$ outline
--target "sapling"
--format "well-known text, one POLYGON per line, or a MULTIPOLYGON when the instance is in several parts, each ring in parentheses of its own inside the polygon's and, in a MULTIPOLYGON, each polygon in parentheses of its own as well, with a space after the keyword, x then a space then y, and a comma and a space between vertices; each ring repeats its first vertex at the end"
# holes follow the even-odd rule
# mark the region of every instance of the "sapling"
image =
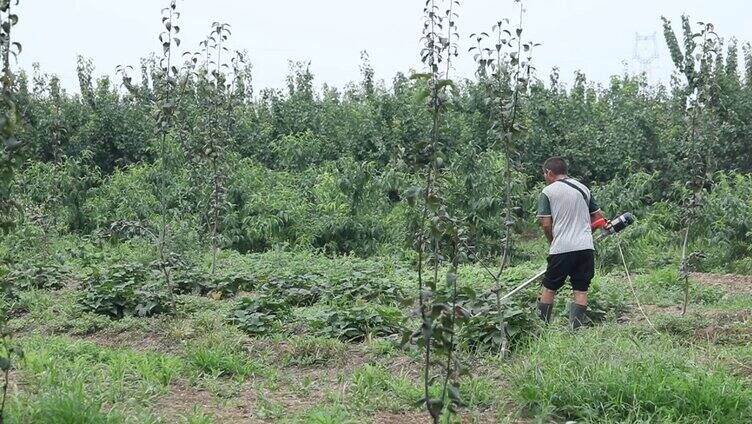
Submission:
POLYGON ((686 313, 689 303, 690 285, 689 281, 690 263, 702 255, 698 252, 687 253, 687 248, 690 237, 690 229, 695 220, 698 208, 703 202, 705 190, 713 186, 712 147, 717 137, 717 123, 712 122, 715 116, 712 112, 717 86, 714 76, 714 67, 717 63, 721 43, 712 23, 699 22, 700 30, 694 33, 687 16, 682 16, 682 25, 684 40, 684 53, 673 31, 669 20, 662 16, 665 38, 677 71, 685 77, 686 83, 681 92, 686 103, 685 116, 687 123, 687 130, 683 140, 681 151, 686 155, 681 159, 689 173, 689 180, 685 183, 691 192, 684 202, 684 219, 685 227, 683 232, 682 253, 679 269, 684 291, 682 314, 686 313))
POLYGON ((505 165, 503 177, 505 185, 504 210, 501 218, 504 230, 503 245, 498 271, 495 273, 487 269, 495 283, 499 328, 502 333, 501 354, 505 353, 507 349, 506 326, 503 319, 503 310, 500 297, 500 278, 506 268, 511 262, 514 233, 513 229, 516 223, 514 211, 521 209, 513 205, 513 171, 519 167, 516 159, 519 154, 519 137, 525 129, 519 118, 523 96, 527 93, 532 71, 532 49, 540 44, 522 40, 524 8, 521 0, 514 0, 519 6, 519 21, 513 32, 509 29, 509 19, 501 19, 492 26, 491 33, 483 32, 469 36, 477 44, 470 47, 468 52, 474 52, 474 59, 478 65, 477 74, 480 84, 485 88, 489 109, 490 128, 488 134, 492 147, 499 147, 504 151, 505 165))
POLYGON ((424 179, 424 186, 411 188, 407 194, 408 202, 414 207, 415 217, 412 226, 415 231, 414 245, 417 255, 418 300, 422 329, 412 334, 424 351, 423 375, 424 393, 421 403, 425 406, 434 423, 438 423, 443 414, 453 414, 461 403, 457 379, 460 369, 455 356, 455 332, 457 297, 457 266, 463 256, 464 236, 459 220, 451 215, 442 194, 442 188, 447 184, 441 172, 445 166, 445 154, 446 138, 443 119, 448 107, 453 83, 449 77, 453 57, 457 56, 456 7, 460 4, 453 0, 442 2, 438 0, 429 0, 425 2, 421 58, 427 72, 412 76, 421 83, 419 98, 426 101, 431 120, 428 140, 420 144, 417 166, 424 179), (446 284, 441 289, 438 285, 440 271, 447 260, 446 253, 452 253, 450 270, 446 275, 446 284), (430 389, 434 381, 442 381, 440 397, 431 397, 430 389), (424 275, 424 265, 430 266, 427 279, 424 275), (440 375, 432 375, 436 368, 442 369, 440 375), (447 249, 446 240, 452 240, 451 248, 447 249), (439 3, 446 6, 443 10, 439 3))
MULTIPOLYGON (((19 148, 21 144, 16 137, 17 126, 19 117, 14 100, 14 86, 15 76, 11 67, 11 57, 16 58, 22 49, 21 44, 12 40, 12 29, 17 24, 19 17, 13 12, 12 7, 18 5, 18 0, 0 0, 0 56, 2 60, 2 74, 0 78, 0 86, 3 90, 0 94, 0 233, 9 230, 15 223, 14 218, 17 214, 19 208, 10 196, 15 169, 20 166, 19 148)), ((5 422, 4 412, 11 369, 15 360, 23 358, 23 352, 19 345, 13 340, 12 334, 8 326, 8 312, 10 308, 6 298, 8 280, 3 278, 2 297, 0 301, 0 370, 3 374, 2 398, 0 402, 0 424, 5 422)))
POLYGON ((162 45, 162 56, 159 62, 159 70, 158 77, 155 81, 156 103, 156 127, 160 142, 159 149, 160 174, 159 179, 160 186, 158 196, 161 218, 158 236, 159 267, 162 273, 165 285, 169 292, 174 306, 175 297, 171 279, 171 269, 173 260, 169 245, 168 204, 167 181, 170 177, 168 166, 168 139, 173 128, 177 102, 176 93, 179 70, 173 63, 173 49, 180 46, 180 40, 177 36, 181 28, 175 23, 179 18, 180 14, 177 10, 177 0, 170 0, 168 7, 162 9, 162 24, 164 29, 159 35, 159 39, 162 45))
POLYGON ((12 5, 17 5, 19 1, 0 0, 0 46, 3 70, 0 79, 0 85, 2 89, 0 101, 0 137, 2 141, 0 148, 0 231, 6 231, 12 227, 14 222, 13 217, 17 210, 17 206, 11 197, 11 187, 14 176, 14 171, 21 165, 20 152, 21 143, 15 136, 19 117, 14 100, 13 90, 15 78, 11 66, 11 58, 16 57, 21 51, 21 44, 12 41, 11 34, 12 29, 18 21, 18 15, 12 11, 12 5))
POLYGON ((247 67, 245 54, 238 52, 230 52, 227 45, 231 32, 229 24, 214 22, 210 33, 206 39, 199 44, 203 51, 193 53, 194 63, 203 58, 203 64, 196 70, 196 103, 202 108, 198 117, 201 141, 198 154, 204 165, 209 168, 211 176, 207 213, 207 223, 209 228, 211 241, 211 275, 215 274, 217 263, 217 253, 220 247, 222 214, 226 204, 226 153, 233 130, 234 118, 234 109, 238 100, 236 97, 245 95, 245 85, 242 92, 236 92, 236 83, 249 80, 250 74, 247 67))
MULTIPOLYGON (((211 229, 212 250, 211 265, 211 274, 214 275, 216 268, 217 252, 219 248, 219 230, 221 213, 224 208, 225 179, 224 170, 221 166, 224 161, 226 146, 226 138, 230 135, 226 125, 219 125, 215 126, 216 136, 208 136, 204 151, 209 158, 212 174, 211 229)), ((222 54, 229 51, 225 44, 231 33, 229 25, 214 22, 211 38, 213 40, 216 59, 216 70, 212 73, 214 77, 214 88, 216 92, 215 100, 220 103, 214 105, 216 119, 218 122, 222 110, 226 104, 225 97, 231 99, 233 94, 231 88, 227 86, 225 71, 228 67, 227 63, 222 63, 222 54)))

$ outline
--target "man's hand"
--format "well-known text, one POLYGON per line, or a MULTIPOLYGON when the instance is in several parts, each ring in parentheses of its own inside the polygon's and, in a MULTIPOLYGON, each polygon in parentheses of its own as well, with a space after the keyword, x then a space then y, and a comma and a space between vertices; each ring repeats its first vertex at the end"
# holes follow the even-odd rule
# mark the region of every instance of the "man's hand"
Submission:
POLYGON ((591 224, 598 220, 602 218, 605 219, 605 217, 600 209, 598 209, 598 210, 592 213, 591 213, 590 217, 591 221, 591 224))
POLYGON ((553 240, 553 222, 552 217, 546 216, 539 219, 540 224, 549 243, 550 244, 553 240))
POLYGON ((600 209, 590 214, 590 221, 592 233, 601 228, 606 228, 609 224, 608 220, 606 220, 601 210, 600 209), (603 221, 599 223, 597 227, 594 227, 599 220, 603 221))

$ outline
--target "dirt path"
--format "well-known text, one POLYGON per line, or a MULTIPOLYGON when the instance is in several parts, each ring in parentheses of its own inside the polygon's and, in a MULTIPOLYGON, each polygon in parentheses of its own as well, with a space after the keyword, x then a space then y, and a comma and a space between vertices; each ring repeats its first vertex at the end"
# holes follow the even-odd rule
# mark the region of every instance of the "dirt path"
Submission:
POLYGON ((690 273, 691 278, 700 283, 703 284, 719 287, 729 292, 735 293, 752 294, 752 276, 743 275, 727 274, 695 273, 690 273))

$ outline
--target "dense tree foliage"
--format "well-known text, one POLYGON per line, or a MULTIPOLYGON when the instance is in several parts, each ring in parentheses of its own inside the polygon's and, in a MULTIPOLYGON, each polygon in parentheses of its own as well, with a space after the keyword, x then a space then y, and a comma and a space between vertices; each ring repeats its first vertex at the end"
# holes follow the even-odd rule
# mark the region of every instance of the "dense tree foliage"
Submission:
MULTIPOLYGON (((107 230, 128 238, 137 226, 157 233, 155 223, 163 213, 159 199, 165 197, 173 227, 184 233, 175 238, 220 244, 242 252, 266 250, 276 245, 314 247, 333 253, 382 254, 409 246, 408 207, 402 202, 409 188, 419 184, 420 142, 430 139, 430 117, 421 99, 422 83, 398 73, 388 85, 376 81, 368 58, 364 53, 360 81, 339 89, 327 85, 316 88, 309 63, 291 63, 286 90, 266 89, 253 93, 249 64, 228 60, 214 71, 215 60, 203 59, 208 45, 176 73, 175 125, 168 131, 169 188, 159 186, 161 137, 155 131, 155 100, 160 99, 162 65, 154 58, 142 60, 139 81, 128 76, 121 85, 107 77, 95 78, 91 61, 79 59, 80 94, 72 95, 61 89, 59 80, 35 68, 31 77, 22 73, 14 82, 20 119, 19 135, 27 161, 12 190, 27 209, 43 204, 57 232, 85 234, 107 230)), ((607 85, 596 84, 578 72, 571 87, 564 86, 555 69, 547 80, 532 78, 519 105, 520 126, 511 185, 505 177, 508 161, 492 130, 493 104, 488 102, 488 92, 511 93, 492 78, 467 79, 455 85, 444 117, 445 199, 458 216, 467 217, 469 237, 481 256, 499 254, 504 221, 500 220, 508 190, 515 206, 517 233, 531 225, 534 193, 540 183, 540 165, 547 156, 562 155, 571 163, 572 174, 594 187, 625 185, 642 175, 651 182, 634 206, 641 213, 652 203, 681 204, 694 163, 687 159, 686 84, 677 79, 669 87, 649 85, 642 76, 614 76, 607 85)), ((712 98, 706 112, 712 123, 712 142, 703 144, 710 158, 708 173, 722 173, 723 180, 741 182, 752 169, 752 99, 752 51, 732 41, 713 63, 703 63, 712 98)), ((628 209, 618 202, 605 212, 612 214, 628 209)), ((716 233, 707 228, 693 237, 699 240, 716 233)), ((745 238, 746 224, 735 235, 745 238)))

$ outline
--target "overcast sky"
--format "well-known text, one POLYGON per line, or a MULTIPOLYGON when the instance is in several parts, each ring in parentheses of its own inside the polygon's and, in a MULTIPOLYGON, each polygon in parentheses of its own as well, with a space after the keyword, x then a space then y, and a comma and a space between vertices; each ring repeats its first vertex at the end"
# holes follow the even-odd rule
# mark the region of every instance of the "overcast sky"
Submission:
MULTIPOLYGON (((232 24, 231 48, 249 50, 254 69, 255 88, 283 87, 289 60, 309 60, 318 85, 324 82, 340 87, 359 78, 360 50, 368 50, 377 78, 389 83, 396 72, 420 69, 419 46, 423 0, 214 0, 210 1, 180 0, 182 48, 195 50, 214 20, 232 24)), ((656 34, 659 59, 655 62, 653 80, 667 81, 672 68, 662 35, 660 16, 665 14, 677 27, 682 13, 689 14, 693 22, 700 20, 713 22, 722 38, 736 37, 741 42, 752 40, 752 2, 744 0, 640 0, 618 1, 594 0, 527 0, 524 37, 543 44, 537 51, 534 60, 539 76, 547 80, 552 66, 559 66, 562 81, 570 82, 575 70, 582 70, 592 80, 605 83, 611 75, 638 68, 632 59, 635 49, 635 34, 656 34)), ((18 10, 20 21, 13 34, 24 46, 18 65, 29 70, 33 62, 39 62, 44 72, 60 76, 66 89, 77 91, 76 58, 79 54, 93 59, 97 74, 112 74, 118 64, 138 65, 139 58, 159 49, 160 11, 168 1, 158 0, 22 0, 18 10)), ((463 47, 455 71, 458 75, 471 77, 474 70, 472 58, 467 52, 469 33, 487 31, 497 19, 506 17, 516 21, 513 0, 461 0, 458 24, 463 47)), ((642 43, 643 55, 652 55, 652 43, 642 43)))

